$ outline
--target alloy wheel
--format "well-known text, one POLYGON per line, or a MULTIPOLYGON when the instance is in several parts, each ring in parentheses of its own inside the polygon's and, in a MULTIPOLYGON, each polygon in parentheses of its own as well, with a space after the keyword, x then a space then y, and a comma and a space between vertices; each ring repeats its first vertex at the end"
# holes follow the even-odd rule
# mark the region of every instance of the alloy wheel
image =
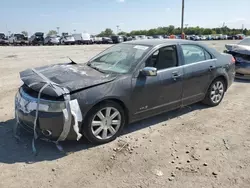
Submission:
POLYGON ((121 114, 116 108, 112 107, 105 107, 97 112, 94 116, 91 123, 91 130, 93 135, 97 138, 101 140, 105 140, 110 138, 114 136, 118 131, 120 127, 122 122, 121 118, 121 114))
POLYGON ((224 93, 224 86, 222 82, 223 81, 216 81, 212 86, 210 94, 211 101, 215 104, 219 103, 223 97, 224 93))

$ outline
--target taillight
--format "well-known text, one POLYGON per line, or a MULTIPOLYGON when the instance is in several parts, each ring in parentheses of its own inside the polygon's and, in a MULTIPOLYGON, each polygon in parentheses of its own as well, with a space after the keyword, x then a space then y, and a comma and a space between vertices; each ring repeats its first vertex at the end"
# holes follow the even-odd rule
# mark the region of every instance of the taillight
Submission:
POLYGON ((233 56, 231 62, 234 63, 236 62, 235 58, 233 56))

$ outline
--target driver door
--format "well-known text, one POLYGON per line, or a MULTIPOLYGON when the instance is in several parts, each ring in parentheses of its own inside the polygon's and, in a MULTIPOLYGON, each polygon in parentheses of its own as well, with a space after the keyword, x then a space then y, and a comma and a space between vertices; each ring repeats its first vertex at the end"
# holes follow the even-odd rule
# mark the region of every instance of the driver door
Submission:
POLYGON ((143 64, 142 68, 147 67, 153 67, 157 68, 157 76, 145 76, 139 73, 138 77, 132 79, 132 83, 133 91, 131 99, 133 102, 133 112, 132 112, 135 117, 135 119, 139 119, 151 116, 180 107, 181 103, 182 93, 182 84, 183 68, 179 66, 177 50, 177 46, 173 45, 174 46, 166 46, 155 50, 143 64))

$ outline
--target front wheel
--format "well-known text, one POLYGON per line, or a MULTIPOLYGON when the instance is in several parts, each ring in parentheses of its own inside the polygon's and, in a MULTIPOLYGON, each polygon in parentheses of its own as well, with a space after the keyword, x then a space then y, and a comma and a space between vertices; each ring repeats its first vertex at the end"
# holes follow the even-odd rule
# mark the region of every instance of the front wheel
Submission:
POLYGON ((119 136, 121 133, 125 124, 125 116, 123 108, 118 104, 114 102, 110 101, 107 101, 103 103, 94 107, 88 114, 84 122, 83 127, 83 133, 85 136, 91 143, 96 144, 102 144, 115 140, 117 136, 119 136))
POLYGON ((225 93, 226 88, 225 83, 223 79, 217 79, 213 81, 208 90, 205 98, 202 102, 210 106, 215 106, 219 105, 223 98, 225 93))

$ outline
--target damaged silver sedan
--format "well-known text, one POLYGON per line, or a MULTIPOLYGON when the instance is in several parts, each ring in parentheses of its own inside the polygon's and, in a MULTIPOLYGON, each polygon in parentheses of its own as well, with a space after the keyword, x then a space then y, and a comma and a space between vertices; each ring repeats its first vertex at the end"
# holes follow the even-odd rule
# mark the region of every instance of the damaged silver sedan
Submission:
POLYGON ((226 44, 225 46, 227 50, 225 52, 230 54, 233 55, 236 61, 235 66, 236 64, 236 76, 234 77, 241 79, 250 79, 250 37, 247 37, 245 38, 237 44, 226 44))
POLYGON ((101 53, 86 63, 80 64, 73 62, 42 67, 34 69, 27 69, 19 74, 24 84, 20 87, 15 100, 15 108, 17 124, 34 134, 34 140, 40 137, 57 143, 66 139, 77 140, 84 136, 91 142, 97 144, 106 143, 113 140, 120 135, 125 124, 133 122, 187 105, 201 101, 210 106, 216 106, 222 101, 224 94, 232 83, 234 78, 234 60, 231 55, 220 53, 199 43, 182 40, 149 40, 133 41, 115 45, 101 53))

